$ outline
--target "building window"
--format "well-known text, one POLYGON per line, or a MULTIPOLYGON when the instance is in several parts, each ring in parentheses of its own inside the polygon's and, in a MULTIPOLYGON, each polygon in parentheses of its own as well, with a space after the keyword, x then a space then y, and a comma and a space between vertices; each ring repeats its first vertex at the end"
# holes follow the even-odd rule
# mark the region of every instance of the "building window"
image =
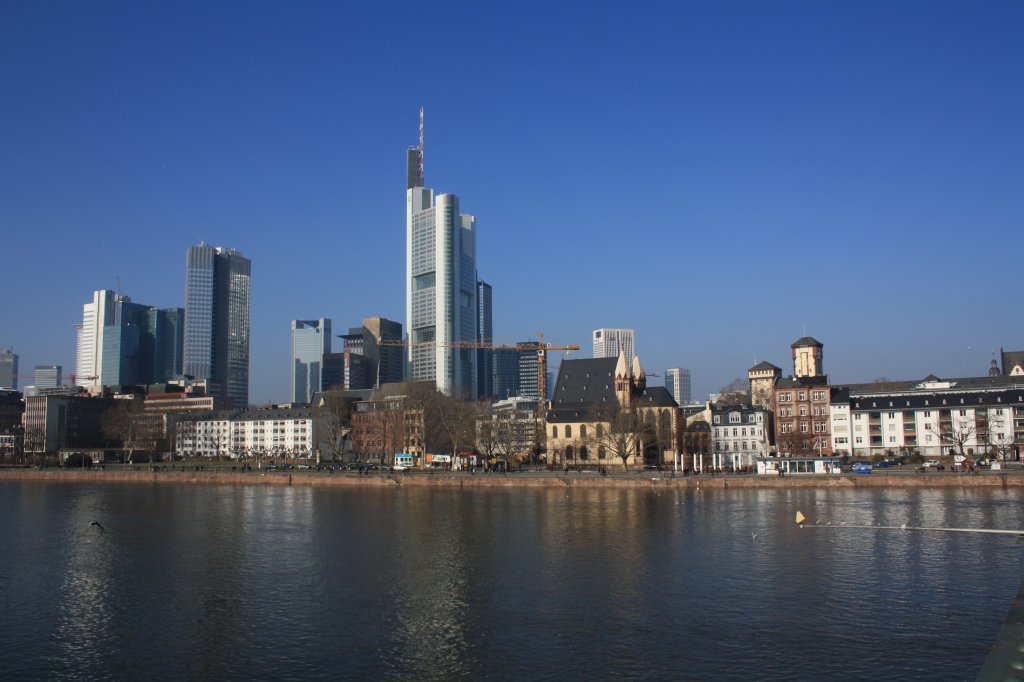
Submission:
POLYGON ((570 439, 572 438, 572 427, 571 425, 567 425, 566 427, 565 425, 565 438, 570 439))
POLYGON ((552 438, 557 439, 558 437, 558 427, 553 425, 552 430, 552 438))
POLYGON ((587 429, 586 425, 581 425, 580 428, 580 438, 582 439, 586 439, 587 435, 587 429))

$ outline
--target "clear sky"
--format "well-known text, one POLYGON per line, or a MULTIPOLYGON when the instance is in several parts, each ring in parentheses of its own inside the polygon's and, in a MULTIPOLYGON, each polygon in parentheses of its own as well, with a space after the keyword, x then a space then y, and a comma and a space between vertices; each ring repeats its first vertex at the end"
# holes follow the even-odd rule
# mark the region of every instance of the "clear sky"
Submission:
POLYGON ((479 275, 494 287, 494 333, 501 342, 537 338, 581 345, 589 358, 593 328, 635 327, 638 353, 648 371, 690 367, 695 397, 703 398, 765 359, 791 372, 790 343, 807 334, 823 342, 825 370, 834 382, 984 375, 995 350, 1024 350, 1018 242, 1024 216, 1024 2, 417 2, 38 2, 0 3, 0 245, 6 274, 0 304, 0 345, 19 353, 22 373, 46 362, 74 371, 74 328, 93 290, 118 287, 135 301, 160 307, 183 306, 185 249, 201 240, 239 250, 253 261, 251 401, 289 400, 290 319, 330 317, 338 334, 370 315, 404 321, 405 148, 417 142, 419 106, 426 107, 425 185, 460 196, 462 210, 477 217, 479 275))

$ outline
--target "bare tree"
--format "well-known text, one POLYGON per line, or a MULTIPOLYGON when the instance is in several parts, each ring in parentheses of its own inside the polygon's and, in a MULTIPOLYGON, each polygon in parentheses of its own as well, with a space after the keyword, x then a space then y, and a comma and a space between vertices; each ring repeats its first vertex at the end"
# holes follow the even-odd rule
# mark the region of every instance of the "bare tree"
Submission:
POLYGON ((635 462, 641 458, 640 445, 648 436, 648 426, 639 408, 633 406, 623 409, 616 403, 597 406, 591 421, 595 422, 592 437, 588 432, 588 438, 599 447, 603 447, 611 455, 620 459, 625 470, 629 471, 629 460, 632 456, 635 462))
POLYGON ((965 456, 965 451, 964 447, 967 442, 973 439, 976 432, 976 426, 974 420, 968 417, 958 417, 952 419, 948 426, 943 428, 942 436, 944 440, 950 443, 952 447, 958 450, 961 456, 965 456))
POLYGON ((476 449, 486 457, 497 452, 498 448, 499 419, 501 415, 496 414, 491 403, 484 401, 475 402, 476 435, 475 439, 476 449))
POLYGON ((42 426, 29 426, 24 429, 22 449, 24 456, 39 460, 41 462, 45 454, 45 432, 42 426))
POLYGON ((140 402, 133 400, 118 400, 114 406, 107 409, 102 416, 101 432, 103 436, 119 444, 125 455, 125 463, 133 463, 134 455, 145 435, 145 427, 140 418, 142 413, 140 402))
POLYGON ((508 410, 496 415, 494 422, 495 436, 495 452, 505 461, 506 468, 510 468, 514 465, 521 463, 523 454, 527 452, 531 445, 531 438, 526 425, 531 424, 532 416, 528 416, 513 410, 508 410))
POLYGON ((439 424, 451 449, 453 456, 457 456, 460 450, 460 446, 464 446, 472 442, 472 436, 474 429, 474 418, 475 412, 471 403, 461 399, 438 394, 438 399, 436 403, 436 413, 439 424))
POLYGON ((712 442, 710 425, 702 418, 697 418, 688 424, 684 421, 681 425, 680 436, 680 443, 682 455, 690 457, 691 466, 697 468, 694 463, 697 458, 711 451, 712 447, 712 442))
POLYGON ((348 435, 350 431, 352 414, 357 399, 345 395, 342 390, 329 390, 321 393, 321 401, 316 414, 318 438, 331 455, 331 459, 336 461, 343 459, 348 441, 348 435))
POLYGON ((721 404, 730 405, 740 405, 749 404, 751 399, 749 387, 749 381, 741 378, 737 378, 719 390, 717 403, 721 404))

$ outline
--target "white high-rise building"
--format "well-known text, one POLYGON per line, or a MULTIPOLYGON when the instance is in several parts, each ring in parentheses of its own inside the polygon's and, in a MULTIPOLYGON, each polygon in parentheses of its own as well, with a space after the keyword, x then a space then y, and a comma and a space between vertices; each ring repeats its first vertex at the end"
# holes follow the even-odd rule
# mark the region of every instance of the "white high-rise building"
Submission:
POLYGON ((310 403, 314 394, 322 390, 323 356, 331 352, 331 319, 322 318, 318 320, 292 320, 292 401, 296 403, 310 403))
POLYGON ((118 296, 114 291, 108 290, 93 291, 92 301, 83 305, 83 314, 82 323, 77 329, 76 370, 75 383, 79 386, 90 388, 100 386, 103 369, 103 360, 104 328, 113 324, 118 296))
POLYGON ((477 342, 477 290, 475 232, 475 217, 460 213, 458 196, 446 193, 437 195, 423 186, 423 113, 420 109, 420 146, 409 149, 407 156, 407 211, 406 326, 409 343, 407 358, 408 369, 407 378, 414 381, 435 381, 437 388, 446 394, 474 399, 477 395, 476 348, 451 348, 455 342, 477 342))
POLYGON ((692 399, 690 370, 683 368, 672 368, 665 371, 665 387, 671 393, 677 404, 681 406, 690 403, 692 399))
POLYGON ((631 365, 636 354, 635 347, 635 331, 631 329, 611 328, 600 328, 593 331, 593 358, 619 357, 620 352, 625 353, 627 364, 631 365))

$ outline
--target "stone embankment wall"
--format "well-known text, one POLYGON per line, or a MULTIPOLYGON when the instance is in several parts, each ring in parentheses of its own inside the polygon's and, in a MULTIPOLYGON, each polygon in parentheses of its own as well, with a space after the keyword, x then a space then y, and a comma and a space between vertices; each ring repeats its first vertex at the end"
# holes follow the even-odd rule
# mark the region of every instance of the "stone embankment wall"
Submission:
POLYGON ((136 471, 36 469, 0 469, 0 480, 90 483, 266 485, 378 487, 501 488, 550 487, 623 488, 747 488, 920 487, 931 488, 954 487, 1024 487, 1024 473, 943 474, 792 475, 781 478, 776 476, 671 476, 660 474, 654 476, 638 473, 603 476, 590 473, 568 473, 459 474, 447 473, 376 474, 367 475, 314 473, 203 471, 136 471))

